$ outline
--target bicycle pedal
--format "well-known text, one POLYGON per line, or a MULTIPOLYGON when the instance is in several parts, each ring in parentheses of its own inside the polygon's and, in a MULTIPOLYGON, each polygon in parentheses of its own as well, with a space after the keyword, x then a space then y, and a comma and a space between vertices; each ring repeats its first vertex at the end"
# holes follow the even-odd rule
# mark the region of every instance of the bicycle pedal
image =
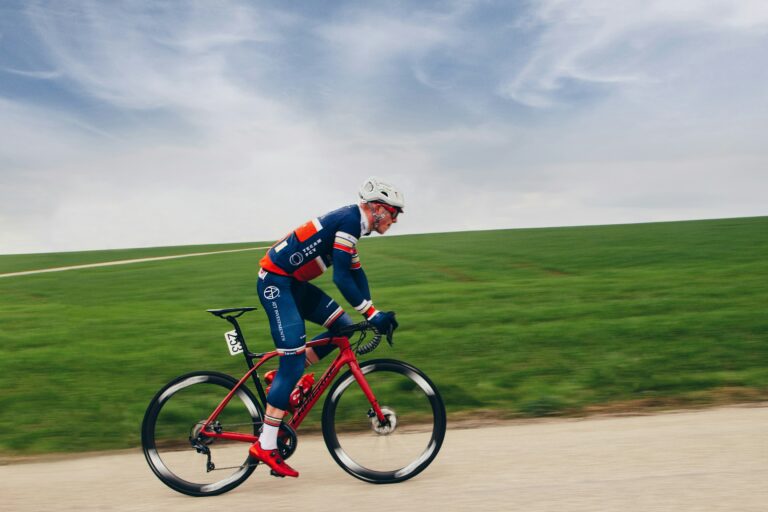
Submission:
POLYGON ((270 470, 270 474, 275 477, 281 478, 285 478, 285 475, 282 475, 278 473, 274 470, 270 470))

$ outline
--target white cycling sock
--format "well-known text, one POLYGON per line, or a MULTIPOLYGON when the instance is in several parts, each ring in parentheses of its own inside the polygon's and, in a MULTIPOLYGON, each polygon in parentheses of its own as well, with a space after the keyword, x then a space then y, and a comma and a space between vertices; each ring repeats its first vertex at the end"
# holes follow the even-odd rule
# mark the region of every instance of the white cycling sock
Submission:
POLYGON ((260 445, 262 449, 268 450, 277 449, 277 435, 280 427, 271 425, 264 423, 262 433, 260 434, 259 439, 260 445))

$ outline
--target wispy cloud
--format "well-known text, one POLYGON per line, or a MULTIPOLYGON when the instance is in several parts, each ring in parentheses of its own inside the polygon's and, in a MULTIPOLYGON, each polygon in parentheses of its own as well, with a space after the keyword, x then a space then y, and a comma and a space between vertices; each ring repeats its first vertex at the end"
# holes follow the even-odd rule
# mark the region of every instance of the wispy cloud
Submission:
POLYGON ((317 28, 316 32, 329 46, 338 67, 368 74, 376 74, 387 73, 389 65, 396 64, 401 59, 408 61, 418 60, 435 48, 446 46, 453 46, 456 42, 457 31, 451 22, 451 16, 432 13, 417 13, 412 17, 405 18, 394 13, 380 12, 359 8, 335 21, 317 28))
POLYGON ((44 80, 50 80, 62 77, 62 73, 58 71, 28 70, 24 70, 9 68, 7 67, 0 70, 4 72, 22 76, 24 77, 37 79, 44 80))
POLYGON ((498 88, 501 94, 530 107, 551 107, 567 101, 568 86, 574 81, 589 84, 632 84, 655 83, 687 73, 690 68, 700 64, 700 55, 708 53, 703 45, 719 48, 733 39, 765 35, 768 27, 768 8, 764 2, 755 1, 739 2, 724 0, 710 2, 684 1, 668 2, 660 0, 639 3, 629 0, 622 0, 608 3, 598 0, 581 0, 576 2, 557 0, 543 0, 519 24, 537 35, 537 43, 525 66, 515 72, 498 88))
MULTIPOLYGON (((235 3, 219 3, 215 6, 204 3, 195 3, 183 9, 170 3, 151 8, 139 3, 132 4, 93 2, 85 1, 54 10, 48 5, 32 4, 27 11, 27 16, 57 69, 64 78, 76 85, 78 92, 120 108, 135 109, 185 109, 194 112, 214 111, 248 102, 252 104, 259 99, 236 79, 237 65, 246 63, 233 62, 242 48, 269 42, 278 38, 273 22, 279 26, 278 21, 266 11, 235 3)), ((258 68, 267 52, 255 50, 245 56, 255 59, 250 63, 258 68)))

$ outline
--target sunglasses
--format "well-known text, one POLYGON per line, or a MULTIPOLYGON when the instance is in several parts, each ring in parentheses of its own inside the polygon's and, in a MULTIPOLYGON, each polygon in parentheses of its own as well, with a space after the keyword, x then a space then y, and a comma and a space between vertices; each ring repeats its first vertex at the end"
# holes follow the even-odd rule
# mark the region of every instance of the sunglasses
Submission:
POLYGON ((377 203, 379 204, 387 211, 389 212, 393 220, 397 219, 398 216, 400 212, 400 209, 383 203, 377 203))

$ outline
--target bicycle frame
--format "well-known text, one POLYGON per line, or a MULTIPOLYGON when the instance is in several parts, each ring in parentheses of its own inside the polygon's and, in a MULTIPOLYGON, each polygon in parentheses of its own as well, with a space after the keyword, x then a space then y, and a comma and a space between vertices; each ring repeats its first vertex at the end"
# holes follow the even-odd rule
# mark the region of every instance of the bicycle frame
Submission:
MULTIPOLYGON (((348 336, 341 336, 321 339, 308 342, 307 348, 333 344, 339 348, 340 353, 327 368, 318 382, 312 389, 308 397, 296 410, 287 424, 296 431, 309 412, 344 366, 348 366, 371 405, 372 411, 382 424, 386 424, 387 420, 365 378, 355 354, 351 347, 348 336)), ((236 321, 231 317, 226 318, 235 325, 243 347, 249 369, 217 407, 206 421, 200 431, 200 436, 252 443, 258 441, 258 436, 240 433, 223 431, 219 432, 209 430, 209 425, 213 423, 239 389, 251 376, 256 383, 261 400, 266 406, 266 399, 263 389, 256 372, 264 363, 279 355, 277 350, 262 354, 251 354, 247 349, 236 321), (253 363, 254 357, 259 357, 258 363, 253 363)))

